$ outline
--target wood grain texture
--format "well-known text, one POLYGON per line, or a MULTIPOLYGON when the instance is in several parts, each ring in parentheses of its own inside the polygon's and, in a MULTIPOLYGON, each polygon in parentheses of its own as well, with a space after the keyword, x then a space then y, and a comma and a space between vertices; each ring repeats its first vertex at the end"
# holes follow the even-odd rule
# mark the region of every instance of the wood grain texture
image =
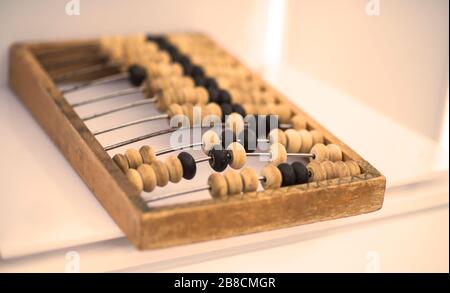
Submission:
MULTIPOLYGON (((140 249, 158 248, 251 233, 351 216, 378 210, 382 207, 386 182, 385 177, 349 147, 328 131, 311 117, 292 103, 281 93, 267 83, 267 87, 275 92, 278 99, 289 105, 295 114, 304 115, 307 130, 317 130, 323 134, 325 144, 334 143, 342 149, 344 159, 356 160, 363 174, 356 176, 311 183, 260 192, 254 192, 232 197, 226 200, 213 199, 150 209, 138 194, 133 191, 133 187, 119 168, 109 156, 57 89, 52 79, 58 76, 53 70, 52 74, 45 70, 39 60, 53 66, 67 51, 78 56, 89 56, 98 51, 98 41, 94 40, 49 43, 17 44, 11 47, 10 70, 10 84, 25 105, 65 156, 103 206, 134 245, 140 249)), ((112 69, 106 69, 94 74, 83 76, 83 78, 92 78, 110 73, 112 69)), ((71 71, 74 65, 59 67, 58 75, 71 71)))

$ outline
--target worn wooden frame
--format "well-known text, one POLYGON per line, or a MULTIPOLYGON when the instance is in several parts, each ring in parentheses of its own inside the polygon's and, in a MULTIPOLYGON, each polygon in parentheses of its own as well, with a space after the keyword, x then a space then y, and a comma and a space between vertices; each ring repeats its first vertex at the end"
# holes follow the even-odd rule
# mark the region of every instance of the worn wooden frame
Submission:
MULTIPOLYGON (((55 78, 60 74, 91 64, 95 64, 102 61, 88 58, 82 62, 66 65, 62 71, 51 71, 52 64, 64 61, 64 55, 60 54, 60 49, 76 51, 81 57, 84 53, 92 57, 92 50, 98 50, 98 40, 38 43, 20 43, 12 46, 10 52, 10 85, 16 92, 18 96, 54 142, 103 206, 132 243, 139 249, 150 249, 227 237, 345 217, 376 211, 382 207, 386 182, 385 177, 355 152, 281 94, 282 100, 291 104, 293 111, 304 115, 307 119, 308 130, 316 129, 322 132, 327 142, 337 144, 342 148, 345 159, 355 160, 362 169, 361 175, 258 192, 235 197, 225 201, 213 199, 168 206, 149 208, 140 195, 135 193, 127 179, 62 95, 54 83, 55 78)), ((82 78, 95 78, 96 74, 87 74, 82 78)), ((104 75, 110 72, 102 71, 97 74, 104 75)))

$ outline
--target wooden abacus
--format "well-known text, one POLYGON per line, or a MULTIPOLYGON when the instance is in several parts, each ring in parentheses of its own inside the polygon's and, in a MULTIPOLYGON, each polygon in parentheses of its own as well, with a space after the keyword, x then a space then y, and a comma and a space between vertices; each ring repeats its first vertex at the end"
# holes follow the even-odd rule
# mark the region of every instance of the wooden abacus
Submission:
MULTIPOLYGON (((386 178, 355 152, 258 76, 204 35, 184 33, 169 35, 165 38, 150 36, 145 46, 122 46, 117 44, 140 42, 146 39, 141 36, 105 38, 97 40, 15 44, 10 50, 10 84, 20 98, 131 242, 139 249, 149 249, 202 241, 357 215, 375 211, 383 206, 386 178), (158 98, 154 100, 158 109, 165 112, 173 108, 179 112, 161 116, 166 118, 175 114, 189 114, 193 103, 220 103, 221 107, 214 109, 224 115, 234 113, 259 114, 278 114, 281 122, 293 128, 285 131, 273 130, 267 139, 279 141, 285 153, 309 152, 315 143, 311 156, 321 156, 322 160, 314 160, 307 167, 297 164, 268 165, 258 178, 255 170, 246 167, 239 172, 231 170, 211 175, 207 186, 199 187, 209 189, 213 197, 207 200, 151 208, 141 196, 141 189, 150 190, 169 181, 178 182, 184 176, 191 177, 193 172, 188 168, 194 158, 170 156, 167 161, 170 166, 165 173, 161 171, 166 163, 160 162, 150 167, 156 155, 149 146, 112 158, 81 119, 56 85, 61 80, 93 83, 98 78, 105 78, 104 82, 128 77, 135 88, 129 92, 145 91, 147 98, 159 93, 158 98), (148 56, 145 73, 139 68, 131 68, 138 56, 148 56), (78 62, 63 62, 70 52, 82 57, 78 62), (262 180, 264 189, 257 192, 258 180, 262 180), (183 77, 183 72, 191 73, 192 79, 183 77), (152 75, 149 82, 145 74, 152 75), (237 106, 230 106, 231 100, 237 106)), ((240 118, 235 115, 232 121, 225 122, 242 129, 240 118)), ((245 152, 233 146, 232 150, 239 153, 242 160, 245 152)), ((236 167, 242 167, 242 162, 235 163, 236 167)), ((69 92, 82 86, 76 85, 69 92)))

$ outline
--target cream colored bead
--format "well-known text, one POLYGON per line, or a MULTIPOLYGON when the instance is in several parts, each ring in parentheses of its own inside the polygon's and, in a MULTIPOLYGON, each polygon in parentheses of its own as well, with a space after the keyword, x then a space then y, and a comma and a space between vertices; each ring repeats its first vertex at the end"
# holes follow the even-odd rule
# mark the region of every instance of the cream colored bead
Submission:
POLYGON ((202 148, 205 154, 208 154, 211 149, 216 145, 219 145, 220 143, 220 138, 219 136, 214 130, 210 129, 203 134, 202 139, 202 148))
POLYGON ((231 113, 226 119, 226 127, 235 133, 240 133, 244 128, 245 123, 244 122, 243 117, 237 113, 231 113))
POLYGON ((196 92, 197 100, 195 104, 200 104, 204 105, 208 103, 209 97, 208 91, 203 87, 197 87, 195 88, 196 92))
POLYGON ((193 125, 194 117, 194 113, 193 108, 195 107, 191 104, 184 104, 181 106, 183 110, 183 114, 186 116, 189 121, 189 125, 193 125))
POLYGON ((342 161, 338 161, 334 163, 336 168, 337 173, 339 178, 343 178, 351 176, 351 172, 349 166, 342 161))
POLYGON ((137 193, 141 193, 143 189, 143 182, 141 177, 139 173, 134 169, 128 169, 125 174, 126 176, 129 180, 134 188, 135 192, 137 193))
POLYGON ((286 144, 287 146, 286 148, 288 153, 296 153, 300 151, 302 147, 303 142, 300 134, 297 130, 291 129, 289 129, 285 131, 285 133, 287 140, 286 144))
POLYGON ((306 119, 301 115, 296 115, 290 119, 292 120, 290 121, 293 129, 297 130, 306 129, 307 123, 306 124, 306 119))
POLYGON ((131 149, 127 149, 125 153, 125 157, 126 157, 128 161, 129 167, 135 169, 143 163, 143 159, 141 155, 136 149, 130 148, 131 149))
POLYGON ((286 147, 287 145, 287 139, 286 135, 284 131, 278 128, 275 128, 271 130, 269 134, 269 142, 270 144, 279 143, 286 147))
POLYGON ((167 167, 165 163, 159 160, 155 160, 151 166, 154 170, 157 180, 157 186, 162 187, 167 185, 169 181, 169 172, 167 167))
POLYGON ((282 179, 282 175, 278 168, 272 164, 268 164, 262 169, 261 174, 261 175, 264 179, 262 182, 264 189, 275 189, 281 187, 282 179))
POLYGON ((312 134, 313 140, 313 145, 320 143, 323 144, 324 142, 324 138, 321 132, 317 130, 314 130, 310 131, 311 136, 312 134))
POLYGON ((230 167, 234 169, 241 169, 246 163, 246 158, 247 158, 245 149, 244 148, 241 144, 237 142, 232 142, 227 148, 231 153, 232 154, 232 158, 230 163, 229 164, 230 167))
POLYGON ((361 170, 360 167, 357 162, 353 161, 354 160, 349 160, 344 162, 349 168, 351 176, 353 176, 361 174, 361 170))
POLYGON ((174 183, 178 183, 182 179, 183 175, 183 170, 182 165, 180 161, 177 156, 170 156, 165 160, 165 164, 167 168, 170 182, 174 183))
POLYGON ((171 104, 168 109, 167 113, 169 116, 169 118, 172 118, 177 115, 183 115, 183 111, 182 107, 178 104, 171 104))
POLYGON ((124 155, 120 154, 117 154, 113 156, 113 160, 121 170, 125 173, 129 168, 129 164, 127 159, 124 155))
POLYGON ((302 144, 300 150, 301 153, 309 153, 313 145, 313 137, 310 132, 305 129, 303 129, 298 131, 301 137, 302 144))
POLYGON ((184 87, 179 91, 181 91, 181 95, 185 101, 186 103, 195 104, 196 104, 197 100, 196 92, 195 88, 191 87, 184 87))
POLYGON ((245 167, 240 172, 241 177, 243 184, 243 192, 254 192, 257 190, 258 184, 258 179, 257 174, 253 168, 245 167))
POLYGON ((288 123, 290 120, 292 113, 290 106, 286 104, 279 104, 275 106, 275 114, 279 116, 279 119, 281 123, 288 123))
POLYGON ((330 161, 336 162, 337 161, 341 161, 343 157, 342 152, 339 146, 338 146, 334 144, 328 144, 327 147, 329 150, 330 154, 329 159, 330 157, 330 161))
POLYGON ((147 192, 150 192, 154 190, 156 186, 157 180, 156 175, 153 168, 149 165, 147 164, 141 164, 137 169, 137 170, 141 177, 143 184, 143 190, 147 192))
POLYGON ((214 173, 209 176, 208 180, 208 184, 210 187, 210 193, 213 198, 227 199, 228 195, 228 186, 227 182, 225 178, 222 174, 218 173, 214 173))
POLYGON ((208 103, 206 106, 210 115, 215 115, 221 119, 222 115, 222 111, 219 105, 215 103, 208 103))
POLYGON ((269 151, 271 164, 275 165, 276 166, 287 161, 287 153, 285 148, 282 144, 278 143, 270 145, 269 151))
POLYGON ((317 181, 327 180, 327 175, 322 165, 319 161, 311 161, 307 166, 307 168, 310 174, 310 182, 317 181))
POLYGON ((228 195, 237 195, 243 192, 243 183, 241 177, 239 173, 233 170, 228 170, 223 173, 226 180, 228 188, 228 195))
POLYGON ((338 177, 338 173, 334 163, 330 161, 323 161, 325 162, 321 162, 321 164, 326 173, 327 178, 328 180, 333 179, 338 177))
POLYGON ((316 144, 311 148, 311 149, 310 153, 314 155, 314 157, 309 159, 312 161, 313 160, 321 161, 320 162, 329 160, 329 150, 324 144, 320 143, 316 144))
POLYGON ((143 160, 143 163, 149 164, 151 165, 156 159, 156 155, 155 150, 151 147, 147 145, 143 145, 139 150, 140 153, 143 160))

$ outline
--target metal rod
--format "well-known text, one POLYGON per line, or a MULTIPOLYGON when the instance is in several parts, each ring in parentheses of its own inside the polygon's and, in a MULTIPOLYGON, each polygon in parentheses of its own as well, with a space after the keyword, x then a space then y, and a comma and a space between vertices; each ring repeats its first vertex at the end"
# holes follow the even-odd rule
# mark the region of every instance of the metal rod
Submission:
POLYGON ((124 141, 114 144, 108 146, 104 148, 106 152, 132 143, 137 142, 154 137, 164 134, 167 134, 175 131, 179 129, 180 128, 171 128, 167 129, 152 133, 144 135, 134 138, 124 141))
POLYGON ((96 86, 116 81, 123 80, 127 79, 129 75, 127 72, 123 72, 117 74, 100 78, 85 82, 84 82, 80 84, 74 85, 64 89, 60 93, 65 94, 78 90, 80 90, 87 87, 96 86))
POLYGON ((140 100, 116 107, 102 112, 95 113, 85 117, 81 119, 84 121, 86 121, 104 116, 120 111, 148 104, 154 103, 157 100, 153 99, 142 99, 144 100, 140 100))
POLYGON ((209 190, 210 188, 210 186, 206 185, 207 186, 203 186, 180 192, 179 191, 165 195, 155 197, 145 200, 145 202, 149 203, 170 198, 176 197, 192 193, 209 190))
POLYGON ((200 158, 195 160, 195 163, 199 163, 207 161, 211 159, 212 158, 208 156, 206 157, 200 158))
POLYGON ((108 94, 93 98, 87 99, 87 100, 72 104, 72 107, 77 107, 97 102, 109 99, 111 98, 124 96, 133 94, 137 93, 141 93, 144 92, 144 86, 140 86, 142 87, 135 87, 119 90, 108 94))
POLYGON ((167 119, 169 118, 168 114, 160 114, 162 115, 158 115, 144 118, 125 123, 116 125, 111 127, 93 132, 93 135, 98 135, 106 133, 123 128, 151 121, 159 120, 163 119, 167 119))
POLYGON ((171 152, 188 148, 192 148, 196 146, 200 146, 204 144, 201 142, 197 142, 199 143, 194 143, 186 145, 184 145, 177 147, 169 148, 156 152, 156 156, 163 155, 171 152))

